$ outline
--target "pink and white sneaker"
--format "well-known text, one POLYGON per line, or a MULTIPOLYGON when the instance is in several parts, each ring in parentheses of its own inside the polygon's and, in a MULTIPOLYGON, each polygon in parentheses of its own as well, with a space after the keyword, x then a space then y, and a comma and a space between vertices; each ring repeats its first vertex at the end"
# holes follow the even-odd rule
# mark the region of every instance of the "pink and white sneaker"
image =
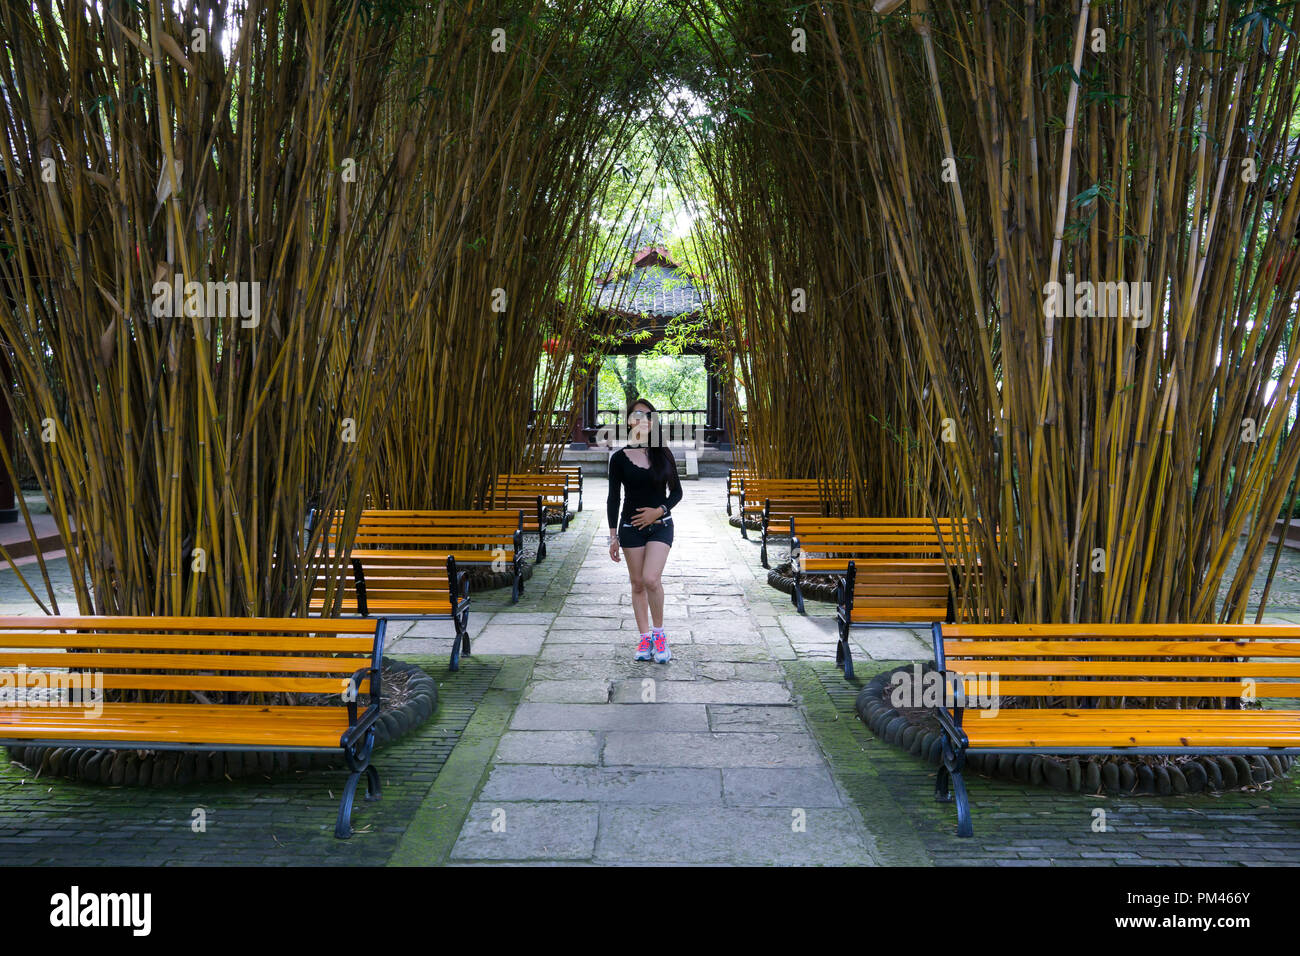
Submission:
POLYGON ((654 647, 654 660, 658 663, 668 663, 671 659, 671 654, 666 641, 666 634, 662 628, 657 628, 652 631, 652 635, 654 647))
POLYGON ((634 660, 640 661, 649 661, 653 659, 652 650, 652 642, 650 634, 641 634, 634 660))

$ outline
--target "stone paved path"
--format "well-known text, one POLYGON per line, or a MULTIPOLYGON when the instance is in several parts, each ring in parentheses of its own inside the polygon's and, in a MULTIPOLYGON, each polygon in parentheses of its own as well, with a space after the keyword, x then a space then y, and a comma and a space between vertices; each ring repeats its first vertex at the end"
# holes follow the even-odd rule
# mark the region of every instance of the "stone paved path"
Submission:
MULTIPOLYGON (((603 508, 589 508, 567 534, 576 535, 571 585, 543 637, 532 673, 453 848, 449 862, 538 861, 650 864, 870 864, 877 861, 873 841, 851 801, 840 791, 786 681, 779 661, 796 653, 767 594, 753 602, 756 585, 775 595, 753 572, 753 550, 720 518, 721 482, 689 483, 686 498, 675 512, 676 540, 665 574, 665 621, 674 658, 667 666, 632 661, 636 637, 625 565, 610 562, 605 544, 603 508)), ((511 640, 522 651, 541 629, 521 621, 520 635, 507 635, 498 613, 475 650, 509 653, 499 643, 511 640)), ((806 638, 831 652, 819 622, 806 638)))

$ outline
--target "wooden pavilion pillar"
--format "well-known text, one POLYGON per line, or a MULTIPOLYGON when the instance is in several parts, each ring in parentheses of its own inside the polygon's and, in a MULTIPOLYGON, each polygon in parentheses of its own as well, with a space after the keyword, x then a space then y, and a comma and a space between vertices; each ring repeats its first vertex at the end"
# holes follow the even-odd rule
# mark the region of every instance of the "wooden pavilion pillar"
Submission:
POLYGON ((594 427, 596 415, 596 383, 593 381, 586 391, 582 405, 582 409, 574 423, 570 438, 570 448, 576 450, 585 450, 589 448, 586 429, 594 427))
POLYGON ((704 353, 707 374, 706 387, 706 420, 708 429, 717 434, 716 447, 720 450, 729 452, 732 448, 725 413, 725 403, 721 381, 715 370, 715 355, 711 350, 704 353))

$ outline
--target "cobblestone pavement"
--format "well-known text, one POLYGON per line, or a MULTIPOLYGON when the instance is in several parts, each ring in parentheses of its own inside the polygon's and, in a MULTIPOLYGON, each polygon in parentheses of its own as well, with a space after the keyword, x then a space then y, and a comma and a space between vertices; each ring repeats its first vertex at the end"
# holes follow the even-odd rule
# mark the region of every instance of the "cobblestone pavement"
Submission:
MULTIPOLYGON (((810 601, 804 616, 766 582, 756 543, 726 523, 722 480, 690 482, 676 514, 676 541, 665 576, 668 632, 675 659, 668 665, 632 662, 635 634, 625 567, 610 563, 604 544, 601 480, 591 480, 593 504, 549 540, 550 551, 514 607, 505 589, 475 595, 470 620, 473 652, 456 675, 446 671, 451 629, 446 623, 389 622, 390 654, 417 662, 437 678, 442 696, 438 715, 419 732, 377 755, 386 793, 378 804, 359 804, 352 841, 335 841, 331 831, 342 772, 304 774, 150 791, 36 780, 14 764, 0 765, 0 864, 386 863, 397 865, 570 864, 995 864, 999 865, 1276 864, 1300 861, 1300 782, 1292 776, 1269 789, 1219 796, 1114 798, 1072 794, 971 777, 976 838, 956 839, 954 809, 932 801, 933 770, 915 758, 875 739, 852 711, 857 690, 878 671, 931 655, 927 633, 906 628, 854 632, 857 679, 847 682, 834 665, 834 606, 810 601), (192 809, 207 809, 207 833, 192 833, 192 809), (1098 807, 1105 811, 1105 831, 1095 831, 1098 807)), ((1300 622, 1300 559, 1287 551, 1267 619, 1300 622)), ((39 613, 10 571, 0 572, 0 613, 39 613)), ((66 561, 48 562, 60 599, 75 607, 66 561)), ((35 564, 22 569, 39 581, 35 564)))

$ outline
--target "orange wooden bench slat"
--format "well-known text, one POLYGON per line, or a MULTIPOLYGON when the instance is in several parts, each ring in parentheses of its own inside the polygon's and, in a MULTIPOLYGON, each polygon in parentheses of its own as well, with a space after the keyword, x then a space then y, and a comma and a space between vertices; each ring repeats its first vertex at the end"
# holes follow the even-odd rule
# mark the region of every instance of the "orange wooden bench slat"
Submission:
POLYGON ((293 671, 307 673, 338 673, 350 675, 368 662, 369 654, 334 657, 277 656, 257 654, 240 655, 179 653, 169 654, 143 653, 51 653, 0 651, 0 670, 9 667, 76 669, 91 671, 118 669, 154 669, 220 671, 293 671))
POLYGON ((11 708, 0 705, 0 739, 25 741, 38 740, 69 740, 118 741, 137 745, 146 742, 210 745, 282 746, 286 749, 305 748, 316 750, 340 747, 342 734, 350 727, 346 708, 334 707, 198 705, 150 705, 105 703, 99 716, 82 713, 76 708, 11 708))
POLYGON ((369 653, 373 646, 373 638, 318 637, 293 637, 277 635, 255 636, 230 636, 215 634, 150 634, 128 633, 98 634, 76 633, 49 634, 20 632, 0 632, 0 647, 19 648, 53 648, 158 649, 199 650, 315 651, 369 653), (321 646, 323 640, 329 640, 328 648, 321 646))
POLYGON ((968 658, 973 660, 1011 656, 1082 656, 1091 654, 1144 657, 1203 656, 1300 657, 1300 643, 1278 642, 1264 639, 1249 642, 1196 640, 1192 639, 1148 641, 1135 638, 1130 640, 1024 641, 948 641, 945 646, 945 656, 950 663, 956 658, 968 658))
POLYGON ((1017 625, 995 624, 951 624, 944 627, 944 638, 991 638, 1007 640, 1062 636, 1084 638, 1092 637, 1117 638, 1128 635, 1148 639, 1152 637, 1171 640, 1185 637, 1202 640, 1216 637, 1226 639, 1284 638, 1297 636, 1297 625, 1235 624, 1181 624, 1152 623, 1148 624, 1031 624, 1017 625))
POLYGON ((16 616, 0 617, 0 632, 11 629, 28 631, 36 629, 51 630, 66 629, 104 631, 154 631, 264 633, 332 633, 375 634, 378 621, 302 618, 139 617, 123 616, 101 617, 87 616, 16 616))
MULTIPOLYGON (((1058 658, 1049 660, 998 660, 993 665, 999 675, 1038 676, 1170 676, 1193 677, 1230 677, 1238 675, 1268 677, 1300 677, 1300 662, 1274 662, 1258 660, 1204 662, 1188 659, 1173 661, 1163 660, 1079 660, 1058 658)), ((947 659, 948 670, 959 673, 974 673, 990 667, 989 659, 967 660, 947 659)))
MULTIPOLYGON (((201 675, 133 674, 105 673, 102 679, 104 689, 231 691, 271 693, 307 693, 340 696, 347 681, 337 678, 289 677, 229 675, 201 675)), ((368 692, 368 681, 360 681, 357 688, 362 692, 368 692)))

